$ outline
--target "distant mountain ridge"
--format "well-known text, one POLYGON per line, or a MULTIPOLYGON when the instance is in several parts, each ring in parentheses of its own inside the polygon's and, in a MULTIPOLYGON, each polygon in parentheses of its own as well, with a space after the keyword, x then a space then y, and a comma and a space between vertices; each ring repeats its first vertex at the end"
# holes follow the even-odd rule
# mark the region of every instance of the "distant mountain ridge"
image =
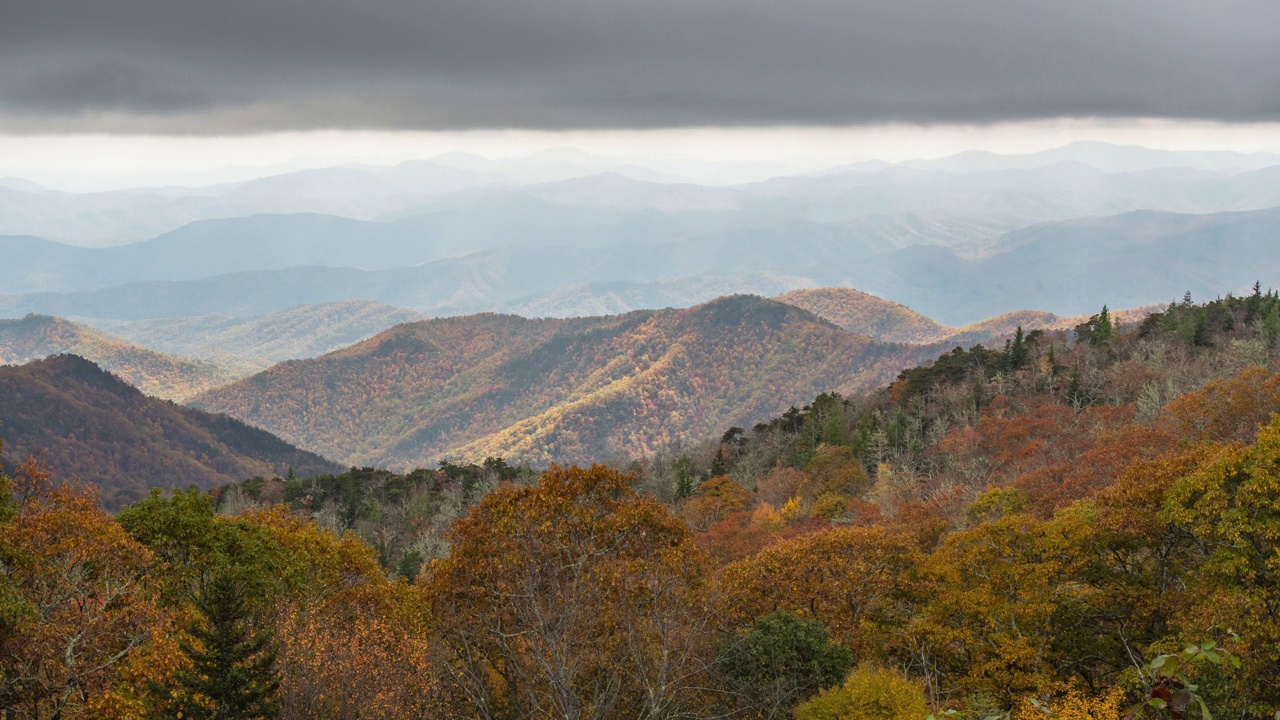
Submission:
POLYGON ((352 299, 317 305, 305 305, 266 315, 246 319, 217 314, 180 318, 101 323, 101 327, 141 345, 177 355, 220 362, 261 363, 260 369, 283 360, 315 357, 364 339, 395 325, 424 319, 418 312, 360 299, 352 299))
MULTIPOLYGON (((1280 207, 1265 210, 1195 215, 1146 211, 1036 225, 991 239, 977 252, 927 245, 885 249, 870 237, 858 242, 830 227, 805 221, 773 228, 747 228, 665 244, 626 243, 604 247, 567 246, 523 247, 484 251, 407 268, 373 271, 320 267, 240 272, 191 281, 138 283, 93 291, 0 296, 0 316, 33 313, 128 320, 220 313, 240 317, 264 315, 296 306, 361 298, 434 315, 510 310, 576 287, 620 283, 658 287, 674 278, 786 276, 798 287, 851 286, 907 306, 943 324, 955 327, 1030 306, 1065 317, 1097 311, 1091 305, 1100 297, 1118 307, 1138 307, 1179 298, 1189 289, 1197 298, 1244 291, 1257 280, 1280 275, 1280 207)), ((606 300, 578 290, 579 308, 552 299, 555 313, 566 316, 594 313, 606 300)))
MULTIPOLYGON (((661 210, 699 206, 742 207, 742 194, 762 198, 757 180, 734 176, 733 168, 747 169, 752 178, 806 178, 839 183, 851 176, 862 176, 862 184, 883 185, 883 189, 843 203, 858 215, 900 210, 905 198, 935 195, 919 187, 901 194, 893 188, 910 182, 927 184, 946 176, 969 176, 1010 171, 1034 171, 1019 182, 1033 192, 1015 192, 1002 204, 1009 205, 1052 190, 1050 186, 1038 186, 1034 172, 1057 165, 1076 165, 1102 175, 1122 175, 1176 169, 1202 173, 1198 187, 1164 187, 1164 196, 1179 204, 1198 197, 1224 199, 1219 184, 1229 188, 1233 176, 1280 165, 1280 155, 1257 153, 1171 151, 1095 142, 1082 142, 1033 153, 1013 155, 971 151, 943 158, 892 163, 870 161, 796 174, 796 169, 775 162, 762 174, 763 164, 723 162, 714 164, 685 161, 652 167, 566 148, 539 153, 531 157, 491 159, 464 153, 452 153, 385 166, 351 164, 289 171, 258 178, 196 187, 141 187, 122 190, 77 193, 50 189, 20 178, 0 178, 0 235, 31 235, 87 246, 117 245, 152 238, 192 222, 263 214, 324 213, 360 220, 398 216, 453 194, 544 185, 534 194, 605 206, 643 206, 661 210), (618 178, 649 184, 637 195, 635 185, 604 193, 574 189, 573 181, 599 175, 595 184, 606 189, 618 178)), ((1125 207, 1076 206, 1076 216, 1145 208, 1190 212, 1208 212, 1246 208, 1236 205, 1159 205, 1160 196, 1133 186, 1124 192, 1146 194, 1153 202, 1129 202, 1125 207)), ((1023 213, 1021 225, 1067 217, 1063 215, 1030 217, 1023 213)), ((843 192, 826 188, 812 197, 843 192)), ((840 205, 830 205, 822 213, 837 211, 840 205)))
POLYGON ((127 342, 82 325, 60 318, 38 315, 30 315, 16 320, 0 320, 0 365, 20 365, 52 355, 68 353, 83 356, 138 388, 146 394, 166 399, 181 401, 221 384, 225 384, 249 373, 252 369, 242 366, 236 368, 165 354, 127 342))
POLYGON ((342 468, 314 454, 300 451, 270 434, 227 417, 210 414, 149 397, 85 359, 64 354, 16 367, 0 366, 0 438, 4 438, 4 462, 12 466, 31 453, 37 453, 59 479, 79 479, 99 486, 105 506, 112 509, 144 497, 150 487, 181 488, 193 485, 206 489, 255 476, 284 475, 291 468, 300 475, 336 472, 342 468))
POLYGON ((901 164, 908 167, 940 169, 962 172, 974 172, 997 169, 1042 167, 1067 162, 1087 164, 1101 171, 1115 173, 1135 172, 1172 167, 1183 167, 1223 174, 1237 174, 1280 164, 1280 155, 1265 153, 1244 153, 1220 151, 1172 151, 1094 141, 1077 141, 1055 148, 1024 154, 1002 154, 980 151, 968 151, 933 160, 911 160, 901 164))
POLYGON ((111 246, 144 240, 176 229, 191 222, 266 214, 327 213, 354 219, 368 220, 425 203, 429 198, 483 186, 502 187, 555 181, 603 172, 616 172, 650 180, 663 180, 663 175, 623 162, 579 152, 543 153, 541 157, 511 161, 499 161, 456 153, 389 166, 346 165, 289 171, 264 177, 197 187, 156 187, 79 193, 48 189, 13 177, 0 184, 0 234, 40 236, 83 246, 111 246))
POLYGON ((852 392, 889 381, 903 368, 937 355, 937 348, 891 345, 847 332, 799 308, 757 297, 733 296, 685 310, 640 311, 618 316, 541 320, 490 314, 438 319, 398 326, 366 341, 317 359, 284 362, 262 373, 201 396, 192 404, 210 411, 228 413, 307 448, 322 449, 344 462, 406 467, 502 455, 515 462, 584 462, 654 450, 674 440, 696 438, 718 427, 756 422, 820 391, 852 392))
MULTIPOLYGON (((961 327, 947 327, 902 305, 850 288, 814 288, 796 290, 777 296, 775 300, 807 310, 851 332, 861 333, 886 342, 921 344, 946 344, 969 345, 988 342, 1013 335, 1019 327, 1028 332, 1032 330, 1070 330, 1089 319, 1091 314, 1065 317, 1042 311, 1028 310, 1009 312, 961 327)), ((1112 309, 1113 322, 1121 324, 1139 323, 1148 315, 1162 308, 1158 305, 1126 309, 1112 309)))

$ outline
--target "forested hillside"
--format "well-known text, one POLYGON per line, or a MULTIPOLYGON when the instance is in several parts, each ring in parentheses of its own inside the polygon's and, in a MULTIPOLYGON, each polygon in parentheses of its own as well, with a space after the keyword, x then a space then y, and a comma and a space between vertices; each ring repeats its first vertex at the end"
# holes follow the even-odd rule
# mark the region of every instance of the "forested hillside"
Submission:
POLYGON ((252 369, 232 359, 228 365, 171 356, 139 346, 65 319, 39 315, 28 315, 20 319, 9 320, 0 319, 0 364, 18 365, 57 354, 75 354, 86 358, 117 375, 149 395, 180 401, 248 374, 252 369))
POLYGON ((445 318, 400 326, 357 345, 320 358, 283 363, 253 377, 196 398, 195 406, 229 414, 347 463, 408 467, 432 465, 441 458, 471 461, 494 455, 537 465, 587 461, 655 450, 673 441, 694 439, 719 427, 775 414, 797 399, 832 387, 846 393, 871 388, 937 350, 884 344, 841 330, 805 311, 762 298, 737 295, 686 310, 645 311, 610 317, 535 320, 497 315, 445 318))
POLYGON ((143 497, 151 487, 173 488, 193 486, 208 488, 258 475, 284 475, 291 470, 302 475, 336 471, 338 467, 319 456, 298 450, 270 434, 224 416, 214 415, 149 397, 85 359, 64 354, 17 367, 0 367, 0 438, 4 439, 7 462, 21 462, 29 454, 37 454, 60 478, 81 480, 97 487, 106 506, 114 508, 143 497))

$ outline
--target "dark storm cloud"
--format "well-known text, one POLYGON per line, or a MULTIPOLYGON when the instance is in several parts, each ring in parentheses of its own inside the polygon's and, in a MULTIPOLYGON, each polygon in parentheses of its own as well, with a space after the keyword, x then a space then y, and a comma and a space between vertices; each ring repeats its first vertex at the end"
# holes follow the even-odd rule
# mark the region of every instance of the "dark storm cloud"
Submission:
POLYGON ((1280 120, 1280 3, 1268 0, 450 0, 0 0, 0 127, 11 131, 234 132, 295 128, 648 127, 706 125, 976 122, 1067 116, 1149 116, 1230 120, 1280 120))

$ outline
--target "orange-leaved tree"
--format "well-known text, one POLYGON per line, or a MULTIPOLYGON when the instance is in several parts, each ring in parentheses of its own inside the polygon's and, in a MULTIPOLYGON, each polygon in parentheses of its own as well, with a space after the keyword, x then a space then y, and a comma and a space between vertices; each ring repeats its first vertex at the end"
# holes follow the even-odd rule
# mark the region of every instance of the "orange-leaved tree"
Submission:
POLYGON ((451 555, 433 564, 424 580, 440 636, 449 647, 454 678, 469 700, 459 715, 486 718, 560 717, 569 718, 674 718, 691 716, 703 700, 703 672, 709 665, 706 566, 685 525, 659 502, 638 496, 629 486, 630 478, 602 466, 563 469, 553 466, 535 486, 502 486, 489 495, 453 530, 451 555))
POLYGON ((279 659, 283 677, 280 697, 281 719, 382 720, 447 716, 448 688, 444 686, 440 658, 429 630, 421 593, 407 583, 386 581, 344 589, 316 606, 290 606, 277 632, 281 647, 279 659))
POLYGON ((22 620, 9 629, 0 648, 0 705, 10 717, 26 718, 107 716, 94 706, 108 694, 117 672, 166 620, 154 602, 154 593, 144 580, 152 554, 133 539, 100 507, 92 494, 70 484, 54 484, 33 460, 16 472, 17 512, 0 527, 0 541, 6 549, 0 572, 23 608, 22 620))

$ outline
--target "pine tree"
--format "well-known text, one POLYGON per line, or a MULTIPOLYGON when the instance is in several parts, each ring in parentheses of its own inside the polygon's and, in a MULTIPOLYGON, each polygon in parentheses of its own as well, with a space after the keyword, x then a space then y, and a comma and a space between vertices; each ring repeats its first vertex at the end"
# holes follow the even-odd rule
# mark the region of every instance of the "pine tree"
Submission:
POLYGON ((674 462, 674 468, 676 475, 676 483, 675 496, 677 500, 684 499, 690 497, 694 494, 696 474, 691 460, 686 456, 681 456, 674 462))
POLYGON ((1108 307, 1104 305, 1099 315, 1096 316, 1097 320, 1095 328, 1090 340, 1094 346, 1099 346, 1110 344, 1114 339, 1115 333, 1108 307))
POLYGON ((1005 365, 1008 370, 1013 371, 1020 369, 1025 366, 1030 358, 1029 352, 1022 327, 1018 325, 1014 338, 1006 344, 1005 357, 1005 365))
POLYGON ((981 410, 985 403, 986 396, 985 377, 981 371, 974 373, 972 385, 972 398, 975 414, 975 420, 980 417, 981 410))
POLYGON ((1264 342, 1269 350, 1274 350, 1280 347, 1280 304, 1272 302, 1269 308, 1258 321, 1259 329, 1264 342))
POLYGON ((711 477, 718 477, 723 475, 727 475, 729 471, 728 463, 722 447, 717 449, 716 454, 713 459, 710 470, 711 477))
POLYGON ((1078 368, 1074 368, 1069 383, 1067 394, 1067 400, 1071 404, 1078 410, 1082 409, 1090 403, 1090 399, 1085 391, 1083 387, 1083 381, 1078 368))
POLYGON ((180 642, 181 649, 190 661, 190 666, 176 673, 179 690, 175 709, 181 717, 196 720, 270 720, 278 717, 279 709, 275 697, 280 684, 273 633, 266 631, 256 631, 251 627, 252 613, 241 585, 231 574, 223 572, 213 577, 196 600, 196 607, 203 619, 192 624, 187 630, 196 643, 180 642))
POLYGON ((1203 308, 1199 308, 1194 313, 1190 323, 1190 343, 1198 347, 1205 347, 1213 345, 1212 341, 1207 314, 1203 308))
POLYGON ((1245 300, 1244 305, 1246 312, 1244 320, 1246 324, 1252 324, 1258 319, 1263 300, 1263 295, 1260 281, 1256 281, 1253 287, 1253 291, 1245 300))
POLYGON ((831 445, 848 445, 848 434, 846 429, 843 402, 838 400, 830 405, 827 410, 823 427, 822 442, 831 445))

